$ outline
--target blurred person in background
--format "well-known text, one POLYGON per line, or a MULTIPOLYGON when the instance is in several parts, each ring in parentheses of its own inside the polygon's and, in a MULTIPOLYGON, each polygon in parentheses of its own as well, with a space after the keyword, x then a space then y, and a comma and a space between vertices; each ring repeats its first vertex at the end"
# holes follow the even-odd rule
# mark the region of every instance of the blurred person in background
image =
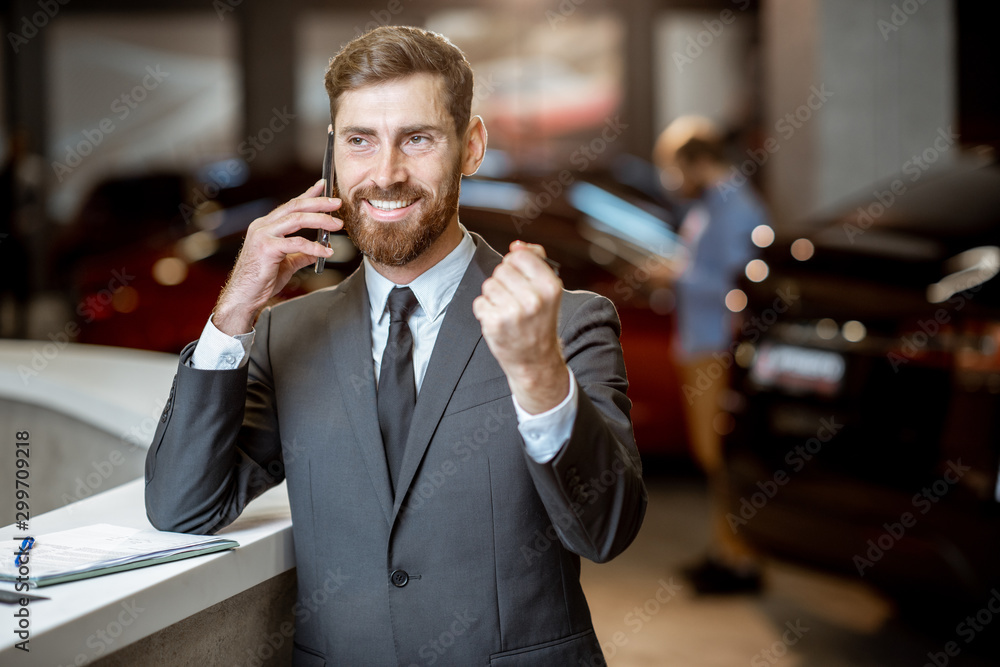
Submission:
POLYGON ((727 522, 727 477, 723 453, 722 434, 728 432, 731 418, 723 409, 733 359, 731 349, 735 331, 733 318, 724 301, 755 252, 750 236, 755 227, 769 223, 764 208, 749 183, 726 158, 724 139, 718 127, 706 117, 686 116, 677 118, 662 132, 654 147, 654 161, 660 169, 664 187, 692 203, 678 230, 689 253, 676 268, 677 330, 673 352, 681 379, 689 441, 695 457, 708 479, 712 528, 709 552, 703 561, 687 569, 685 574, 700 593, 733 593, 758 591, 761 587, 760 567, 754 552, 727 522))

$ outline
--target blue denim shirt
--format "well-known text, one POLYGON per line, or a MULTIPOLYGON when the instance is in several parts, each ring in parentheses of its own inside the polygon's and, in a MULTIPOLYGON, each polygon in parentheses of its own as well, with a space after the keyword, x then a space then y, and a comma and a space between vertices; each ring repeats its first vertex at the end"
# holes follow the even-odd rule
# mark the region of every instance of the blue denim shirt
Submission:
POLYGON ((706 190, 698 202, 707 221, 704 228, 689 248, 691 255, 690 264, 676 283, 678 328, 681 357, 687 359, 727 350, 733 341, 733 325, 732 314, 725 305, 725 298, 728 292, 736 287, 737 280, 758 250, 750 238, 753 228, 769 222, 762 204, 749 183, 737 186, 729 180, 706 190))

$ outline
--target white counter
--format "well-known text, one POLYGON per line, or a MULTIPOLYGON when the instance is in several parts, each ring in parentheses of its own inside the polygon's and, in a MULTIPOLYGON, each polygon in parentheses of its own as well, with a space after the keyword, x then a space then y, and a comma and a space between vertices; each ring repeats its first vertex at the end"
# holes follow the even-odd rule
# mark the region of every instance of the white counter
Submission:
MULTIPOLYGON (((19 606, 0 604, 7 621, 0 628, 0 665, 83 665, 138 641, 295 567, 287 492, 284 483, 255 500, 235 523, 220 533, 239 542, 239 549, 32 590, 51 599, 29 602, 30 624, 29 654, 13 647, 19 641, 10 616, 19 606)), ((40 406, 75 418, 132 445, 144 454, 168 394, 178 361, 175 355, 108 347, 40 341, 0 340, 0 397, 40 406)), ((98 522, 151 529, 145 515, 143 482, 140 478, 30 519, 28 534, 34 536, 98 522)), ((39 452, 32 452, 32 492, 73 493, 72 489, 37 489, 44 477, 39 452)), ((13 559, 14 535, 24 535, 11 524, 0 529, 0 543, 13 559)), ((0 433, 4 450, 13 449, 15 433, 0 433)), ((89 461, 60 464, 80 467, 80 475, 92 472, 89 461)), ((0 469, 13 477, 13 452, 0 469)), ((14 584, 0 582, 0 587, 14 591, 14 584)), ((2 516, 0 522, 14 521, 15 516, 2 516)), ((28 430, 39 426, 25 423, 28 430)))
POLYGON ((155 423, 167 399, 178 361, 177 355, 104 346, 63 343, 48 341, 25 341, 0 339, 0 397, 49 408, 88 423, 115 436, 126 434, 142 434, 140 438, 131 437, 133 443, 147 448, 152 434, 148 422, 155 423))
MULTIPOLYGON (((8 619, 0 637, 0 665, 38 665, 55 666, 82 665, 161 630, 185 618, 295 567, 286 486, 282 484, 253 501, 235 523, 219 533, 240 543, 239 549, 31 590, 51 600, 30 601, 30 654, 14 648, 19 639, 13 632, 10 616, 17 605, 0 605, 0 610, 8 619)), ((143 496, 144 481, 140 479, 30 520, 32 536, 95 523, 109 523, 133 527, 152 528, 145 516, 143 496)), ((10 525, 0 529, 0 542, 13 545, 13 536, 24 534, 10 525)), ((2 583, 4 590, 13 590, 13 584, 2 583)))

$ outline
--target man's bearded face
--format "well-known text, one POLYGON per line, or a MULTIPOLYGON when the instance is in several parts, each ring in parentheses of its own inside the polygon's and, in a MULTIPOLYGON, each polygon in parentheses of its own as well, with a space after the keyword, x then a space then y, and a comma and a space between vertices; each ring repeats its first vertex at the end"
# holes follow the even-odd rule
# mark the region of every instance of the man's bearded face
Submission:
POLYGON ((363 254, 376 263, 388 266, 402 266, 414 260, 429 248, 442 234, 457 211, 460 188, 461 166, 456 162, 451 177, 436 198, 419 186, 397 182, 384 190, 373 184, 357 188, 350 198, 345 197, 337 215, 343 222, 348 235, 363 254), (369 205, 381 209, 404 207, 415 207, 411 214, 397 221, 387 222, 374 219, 364 208, 369 205))

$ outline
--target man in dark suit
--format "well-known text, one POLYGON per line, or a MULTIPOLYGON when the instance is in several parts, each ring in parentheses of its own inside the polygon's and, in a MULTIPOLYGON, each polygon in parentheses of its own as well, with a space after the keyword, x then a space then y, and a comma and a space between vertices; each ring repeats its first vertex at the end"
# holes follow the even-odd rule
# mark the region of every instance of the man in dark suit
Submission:
POLYGON ((287 478, 296 552, 299 598, 308 599, 334 570, 341 574, 334 592, 316 613, 297 615, 294 653, 296 665, 604 665, 579 579, 580 556, 602 563, 622 552, 638 533, 647 497, 631 427, 617 316, 610 301, 593 293, 566 291, 544 260, 544 249, 516 241, 504 258, 458 222, 460 176, 474 174, 483 158, 487 137, 481 118, 471 117, 472 71, 461 52, 441 36, 414 28, 388 27, 375 30, 349 43, 331 63, 326 78, 334 124, 337 198, 322 198, 322 181, 251 225, 236 265, 200 340, 184 349, 172 391, 146 461, 146 501, 148 518, 158 529, 211 533, 232 522, 251 499, 287 478), (338 286, 265 309, 294 272, 331 252, 320 244, 290 234, 302 228, 341 229, 333 210, 365 256, 363 266, 338 286))

